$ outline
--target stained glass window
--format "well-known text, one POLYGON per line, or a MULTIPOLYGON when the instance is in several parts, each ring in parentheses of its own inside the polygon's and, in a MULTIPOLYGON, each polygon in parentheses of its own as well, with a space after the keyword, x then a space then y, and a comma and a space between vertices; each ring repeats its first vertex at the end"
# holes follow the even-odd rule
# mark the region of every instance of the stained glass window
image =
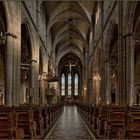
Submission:
POLYGON ((71 74, 69 72, 68 77, 68 94, 70 97, 71 93, 71 74))
POLYGON ((66 75, 62 74, 61 79, 61 95, 64 96, 65 94, 65 76, 66 75))
POLYGON ((75 80, 74 78, 75 84, 74 82, 75 86, 75 91, 74 95, 78 95, 78 74, 75 74, 75 80))

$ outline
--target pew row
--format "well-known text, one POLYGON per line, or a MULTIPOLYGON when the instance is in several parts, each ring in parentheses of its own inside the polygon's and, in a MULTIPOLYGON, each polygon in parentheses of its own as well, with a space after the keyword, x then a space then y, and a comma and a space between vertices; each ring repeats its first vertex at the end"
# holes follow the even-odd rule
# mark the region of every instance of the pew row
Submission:
POLYGON ((125 107, 117 105, 90 105, 82 104, 78 103, 77 105, 78 111, 80 115, 85 121, 88 125, 93 133, 95 134, 96 138, 103 139, 127 139, 125 138, 132 139, 140 139, 140 106, 125 106, 125 107))
POLYGON ((13 107, 0 106, 0 139, 33 139, 42 138, 46 135, 48 131, 52 126, 57 119, 59 117, 63 110, 63 105, 59 104, 55 104, 55 105, 46 106, 28 105, 21 105, 17 107, 11 106, 13 107))

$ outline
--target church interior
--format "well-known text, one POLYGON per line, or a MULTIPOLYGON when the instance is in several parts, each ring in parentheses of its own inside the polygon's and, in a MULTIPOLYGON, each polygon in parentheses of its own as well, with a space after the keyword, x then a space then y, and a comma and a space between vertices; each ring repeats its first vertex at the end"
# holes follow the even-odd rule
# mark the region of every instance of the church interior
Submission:
POLYGON ((106 0, 102 1, 84 0, 2 0, 0 3, 0 139, 35 139, 58 140, 82 140, 105 139, 140 139, 140 46, 140 1, 110 1, 106 0))

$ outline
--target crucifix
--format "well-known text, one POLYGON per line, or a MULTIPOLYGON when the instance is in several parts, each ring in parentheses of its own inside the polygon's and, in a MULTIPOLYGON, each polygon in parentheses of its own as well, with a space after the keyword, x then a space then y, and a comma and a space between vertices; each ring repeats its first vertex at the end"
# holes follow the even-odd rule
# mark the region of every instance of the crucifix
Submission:
POLYGON ((70 61, 68 65, 64 65, 66 66, 70 67, 69 68, 70 73, 72 69, 72 67, 75 67, 78 61, 74 64, 73 65, 70 61))

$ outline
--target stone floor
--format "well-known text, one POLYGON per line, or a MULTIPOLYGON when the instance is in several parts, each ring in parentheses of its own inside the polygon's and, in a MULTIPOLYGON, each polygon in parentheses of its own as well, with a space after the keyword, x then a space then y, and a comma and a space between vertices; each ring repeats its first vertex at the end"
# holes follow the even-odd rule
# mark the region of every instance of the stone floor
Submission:
POLYGON ((62 114, 59 119, 58 119, 56 123, 45 138, 45 139, 50 140, 91 140, 96 139, 87 126, 83 121, 77 112, 77 107, 73 107, 69 106, 68 107, 64 107, 64 110, 62 114))

